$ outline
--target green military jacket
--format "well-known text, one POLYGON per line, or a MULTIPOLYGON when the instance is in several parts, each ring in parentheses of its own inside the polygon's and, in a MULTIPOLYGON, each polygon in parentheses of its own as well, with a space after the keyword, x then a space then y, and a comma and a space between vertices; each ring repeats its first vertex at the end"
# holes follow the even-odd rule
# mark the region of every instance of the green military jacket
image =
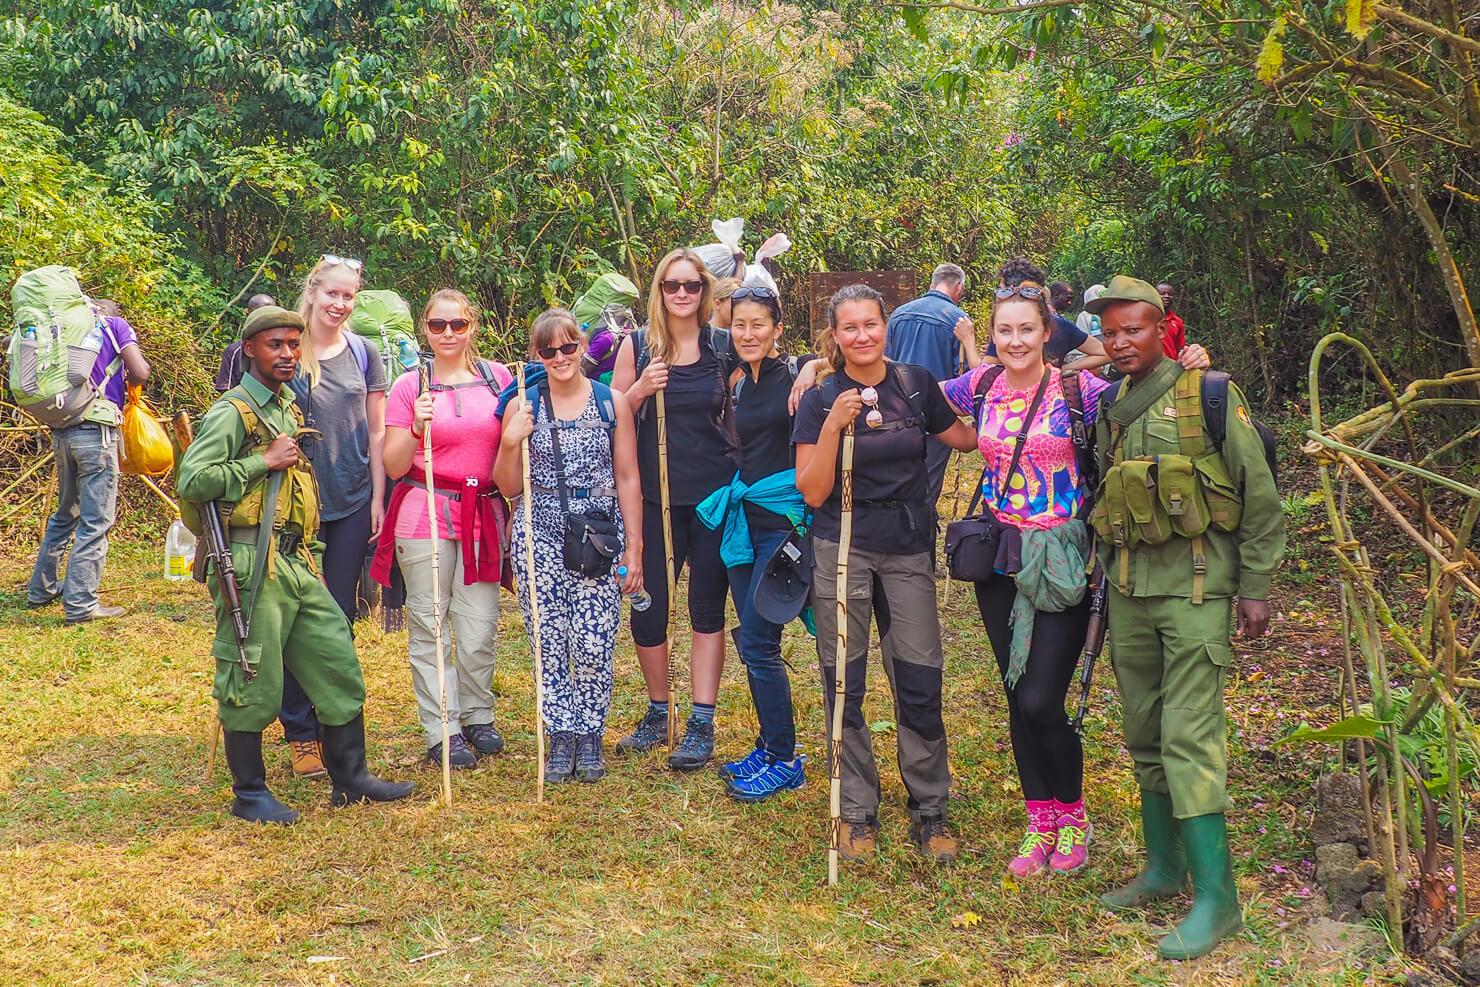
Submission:
MULTIPOLYGON (((198 503, 213 500, 238 505, 262 485, 270 473, 262 453, 265 446, 260 437, 249 436, 247 427, 236 407, 224 396, 207 411, 192 443, 182 456, 177 476, 177 488, 180 498, 198 503)), ((302 459, 298 465, 286 471, 278 499, 275 527, 294 526, 303 533, 306 546, 315 540, 319 524, 319 494, 311 465, 302 459)), ((297 434, 301 423, 295 415, 292 391, 285 387, 276 395, 250 374, 246 374, 241 386, 266 416, 262 423, 266 435, 297 434)), ((234 530, 246 523, 255 523, 255 518, 243 518, 239 507, 228 522, 234 530)), ((256 542, 255 536, 249 539, 233 537, 232 541, 256 542)))
MULTIPOLYGON (((1204 592, 1206 597, 1238 597, 1254 600, 1267 600, 1272 577, 1285 552, 1285 536, 1282 504, 1265 460, 1263 444, 1250 419, 1242 393, 1230 383, 1227 428, 1222 457, 1243 505, 1237 531, 1226 533, 1209 528, 1203 535, 1206 569, 1204 592)), ((1116 440, 1123 460, 1179 454, 1178 428, 1173 391, 1182 368, 1175 361, 1165 358, 1137 388, 1127 379, 1113 406, 1122 404, 1141 387, 1166 393, 1122 431, 1102 413, 1097 422, 1097 446, 1101 477, 1107 473, 1114 460, 1116 440)), ((1119 551, 1130 552, 1125 595, 1139 597, 1193 597, 1193 541, 1183 537, 1174 537, 1159 546, 1141 545, 1121 550, 1104 538, 1100 540, 1100 560, 1107 576, 1121 573, 1119 551)))

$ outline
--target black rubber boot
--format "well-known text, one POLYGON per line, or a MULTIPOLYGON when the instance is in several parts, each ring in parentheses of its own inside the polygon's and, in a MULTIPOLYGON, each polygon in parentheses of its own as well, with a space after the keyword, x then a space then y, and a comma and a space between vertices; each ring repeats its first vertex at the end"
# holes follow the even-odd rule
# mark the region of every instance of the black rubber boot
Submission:
POLYGON ((332 781, 331 804, 337 807, 365 801, 386 802, 403 799, 415 790, 414 783, 397 783, 384 781, 370 774, 367 766, 363 716, 361 712, 346 724, 335 726, 320 723, 325 765, 332 781))
POLYGON ((299 814, 277 800, 269 791, 265 783, 265 766, 262 754, 262 734, 258 732, 223 731, 223 742, 226 760, 232 777, 234 798, 230 811, 232 815, 251 822, 290 825, 298 820, 299 814))

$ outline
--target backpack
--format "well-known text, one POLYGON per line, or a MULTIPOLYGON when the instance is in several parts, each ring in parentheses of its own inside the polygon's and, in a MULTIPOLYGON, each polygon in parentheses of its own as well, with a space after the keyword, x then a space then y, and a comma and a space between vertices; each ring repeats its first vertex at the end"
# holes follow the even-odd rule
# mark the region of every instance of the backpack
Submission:
MULTIPOLYGON (((1200 402, 1203 427, 1214 449, 1221 454, 1227 432, 1228 396, 1230 377, 1225 371, 1207 370, 1201 375, 1200 402)), ((1250 423, 1260 438, 1266 463, 1277 487, 1279 482, 1277 437, 1273 430, 1257 418, 1250 416, 1250 423)), ((1124 381, 1114 381, 1102 394, 1100 401, 1100 415, 1105 414, 1116 399, 1124 381)))
MULTIPOLYGON (((369 339, 377 344, 387 386, 404 373, 415 369, 419 361, 419 351, 415 333, 415 324, 408 304, 396 291, 371 289, 359 292, 356 296, 354 309, 349 320, 348 329, 358 336, 357 357, 363 371, 368 369, 367 351, 362 339, 369 339)), ((356 347, 356 341, 349 345, 356 347)))
POLYGON ((102 394, 107 382, 118 372, 123 362, 121 349, 109 323, 93 308, 71 268, 53 265, 26 272, 15 282, 11 294, 16 329, 8 346, 8 385, 18 406, 52 429, 69 427, 85 421, 113 425, 121 422, 121 409, 102 394), (99 385, 91 381, 105 339, 112 341, 114 353, 99 385))
MULTIPOLYGON (((369 352, 365 339, 359 335, 346 329, 343 333, 348 348, 352 353, 364 379, 368 382, 369 352)), ((225 369, 224 382, 228 385, 226 390, 239 386, 246 375, 245 358, 239 341, 231 345, 236 346, 235 357, 225 369)), ((305 384, 305 393, 311 389, 311 385, 305 384)), ((222 382, 218 375, 218 388, 222 382)), ((389 382, 393 379, 388 375, 386 379, 389 382)), ((293 389, 298 392, 296 385, 293 389)))
MULTIPOLYGON (((640 377, 651 361, 651 355, 646 342, 648 329, 636 329, 626 336, 631 341, 634 348, 635 377, 640 377)), ((708 326, 707 332, 700 335, 701 347, 706 341, 710 351, 718 358, 721 353, 732 345, 729 330, 708 326)), ((636 417, 639 422, 645 417, 651 402, 644 402, 636 417)), ((728 405, 724 416, 729 417, 728 405)))
MULTIPOLYGON (((599 381, 592 381, 593 396, 596 402, 600 419, 600 423, 571 423, 560 427, 579 428, 601 428, 607 433, 609 453, 614 450, 613 437, 616 426, 616 418, 613 393, 609 386, 599 381)), ((533 382, 529 386, 531 405, 537 408, 543 406, 542 382, 533 382)), ((536 424, 535 429, 548 429, 556 427, 553 422, 547 420, 536 424)))
MULTIPOLYGON (((887 370, 905 396, 911 411, 911 417, 900 421, 885 423, 873 431, 907 427, 917 427, 925 432, 926 403, 923 391, 916 387, 912 372, 907 364, 886 359, 887 370)), ((830 412, 837 392, 837 374, 831 374, 817 387, 822 391, 824 400, 824 415, 830 412)))
MULTIPOLYGON (((1061 373, 1060 381, 1061 389, 1070 417, 1070 435, 1075 454, 1076 466, 1085 493, 1085 508, 1091 507, 1098 484, 1098 462, 1093 431, 1086 425, 1084 400, 1078 372, 1061 373)), ((979 425, 986 396, 992 385, 1005 369, 1001 364, 995 364, 981 374, 973 391, 972 419, 979 425)))

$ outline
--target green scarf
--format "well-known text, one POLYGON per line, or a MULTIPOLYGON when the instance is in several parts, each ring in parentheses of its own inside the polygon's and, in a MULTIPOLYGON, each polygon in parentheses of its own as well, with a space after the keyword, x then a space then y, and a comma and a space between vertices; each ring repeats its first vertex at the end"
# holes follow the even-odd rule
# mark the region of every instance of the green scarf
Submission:
POLYGON ((1087 585, 1087 571, 1091 545, 1089 528, 1077 518, 1049 529, 1023 529, 1020 569, 1016 575, 1016 595, 1008 621, 1012 639, 1008 667, 1003 681, 1010 689, 1015 687, 1028 664, 1036 612, 1060 612, 1078 604, 1084 597, 1087 585))

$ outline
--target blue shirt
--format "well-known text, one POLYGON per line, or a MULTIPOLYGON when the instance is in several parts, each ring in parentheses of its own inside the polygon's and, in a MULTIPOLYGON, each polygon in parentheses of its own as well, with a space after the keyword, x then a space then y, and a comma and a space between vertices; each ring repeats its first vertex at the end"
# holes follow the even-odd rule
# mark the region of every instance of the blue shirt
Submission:
POLYGON ((956 322, 967 315, 944 292, 931 290, 923 296, 898 307, 888 319, 885 355, 889 359, 902 363, 923 366, 939 381, 957 376, 961 347, 954 334, 956 322))

